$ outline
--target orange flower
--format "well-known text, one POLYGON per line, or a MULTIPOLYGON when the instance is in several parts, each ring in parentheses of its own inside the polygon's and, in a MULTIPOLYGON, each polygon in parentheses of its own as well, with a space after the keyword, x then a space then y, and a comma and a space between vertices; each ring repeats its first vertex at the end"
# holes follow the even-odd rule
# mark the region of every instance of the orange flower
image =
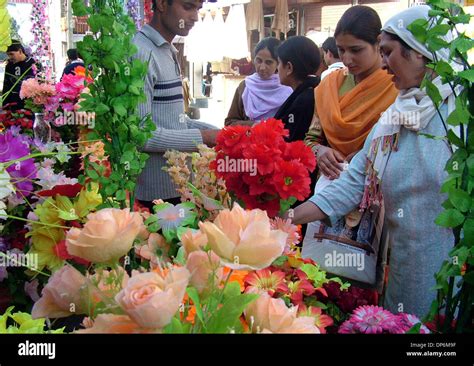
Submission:
MULTIPOLYGON (((241 292, 243 292, 245 288, 245 277, 251 272, 244 270, 233 270, 232 274, 231 274, 229 279, 228 282, 238 282, 240 286, 241 292)), ((229 267, 224 267, 223 270, 223 277, 222 275, 223 280, 225 280, 231 270, 229 267)))

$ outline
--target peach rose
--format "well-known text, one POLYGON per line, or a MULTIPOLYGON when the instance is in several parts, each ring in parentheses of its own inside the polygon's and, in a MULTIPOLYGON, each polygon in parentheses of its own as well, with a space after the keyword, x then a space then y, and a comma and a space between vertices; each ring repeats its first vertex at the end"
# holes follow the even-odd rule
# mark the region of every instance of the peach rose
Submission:
POLYGON ((191 274, 190 284, 197 289, 200 294, 212 288, 212 279, 213 281, 216 288, 223 277, 223 268, 220 268, 220 259, 216 254, 211 251, 207 253, 203 251, 194 251, 189 254, 186 265, 191 274))
POLYGON ((291 309, 286 306, 285 302, 281 299, 273 298, 263 291, 257 300, 249 304, 244 312, 247 323, 250 325, 252 332, 263 333, 320 333, 319 328, 315 325, 313 317, 297 317, 297 306, 291 309))
POLYGON ((275 259, 281 255, 285 247, 287 236, 288 234, 280 230, 272 230, 270 220, 266 212, 259 209, 248 211, 243 210, 236 202, 231 210, 225 209, 220 212, 214 222, 199 222, 200 229, 208 236, 208 243, 211 248, 221 259, 225 266, 235 269, 262 269, 268 267, 275 259))
POLYGON ((85 314, 87 309, 83 299, 82 292, 86 287, 87 279, 80 272, 70 265, 66 265, 52 275, 44 288, 43 288, 41 297, 34 305, 32 311, 32 318, 36 319, 41 318, 55 318, 66 317, 75 314, 85 314))
POLYGON ((183 246, 185 250, 187 257, 191 252, 201 250, 208 243, 208 239, 206 234, 199 230, 187 229, 181 236, 181 241, 183 246))
POLYGON ((143 328, 141 327, 127 316, 125 315, 105 314, 101 314, 93 321, 89 318, 84 319, 83 324, 87 327, 74 333, 87 334, 105 334, 103 333, 111 334, 142 333, 150 333, 154 331, 149 328, 143 328))
POLYGON ((139 325, 146 328, 162 328, 169 324, 171 320, 177 311, 184 297, 190 276, 189 272, 185 267, 173 268, 167 271, 166 275, 161 275, 157 272, 137 273, 133 273, 126 287, 116 295, 115 299, 129 317, 139 325))
POLYGON ((135 239, 142 228, 143 222, 142 217, 137 213, 132 213, 127 209, 106 208, 87 216, 87 221, 83 229, 71 228, 67 234, 66 243, 69 254, 82 258, 94 263, 112 263, 128 253, 132 246, 135 239))

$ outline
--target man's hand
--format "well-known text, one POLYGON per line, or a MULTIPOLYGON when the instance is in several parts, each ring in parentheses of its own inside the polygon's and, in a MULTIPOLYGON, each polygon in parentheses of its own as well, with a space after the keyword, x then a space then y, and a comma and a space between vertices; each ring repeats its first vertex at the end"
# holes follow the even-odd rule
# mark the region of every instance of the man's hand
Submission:
POLYGON ((213 130, 210 129, 206 130, 200 130, 204 144, 210 147, 212 147, 216 145, 216 138, 217 134, 222 130, 213 130))

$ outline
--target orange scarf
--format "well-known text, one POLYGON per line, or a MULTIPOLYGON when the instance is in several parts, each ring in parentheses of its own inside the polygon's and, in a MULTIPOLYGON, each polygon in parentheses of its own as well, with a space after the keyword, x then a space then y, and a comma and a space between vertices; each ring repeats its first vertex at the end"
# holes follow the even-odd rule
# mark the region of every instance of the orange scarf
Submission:
POLYGON ((392 77, 384 70, 380 69, 370 75, 341 97, 339 95, 339 90, 344 81, 346 70, 340 69, 328 75, 315 90, 316 113, 320 120, 322 128, 330 147, 341 152, 346 156, 361 149, 365 140, 373 126, 379 119, 382 113, 395 101, 398 91, 391 81, 392 77))

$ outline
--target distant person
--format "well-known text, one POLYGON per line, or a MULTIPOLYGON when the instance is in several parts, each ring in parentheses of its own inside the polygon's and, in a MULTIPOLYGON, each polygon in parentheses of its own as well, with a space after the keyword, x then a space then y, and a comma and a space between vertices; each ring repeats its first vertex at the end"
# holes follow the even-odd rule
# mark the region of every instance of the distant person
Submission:
POLYGON ((84 61, 80 58, 77 49, 70 49, 67 51, 68 61, 64 69, 62 76, 70 74, 75 74, 75 68, 79 66, 85 67, 84 61))
POLYGON ((344 64, 339 57, 339 54, 336 43, 336 39, 333 37, 328 37, 324 42, 321 47, 323 51, 324 61, 327 66, 327 70, 323 71, 321 75, 321 81, 329 74, 334 71, 345 67, 344 64))
POLYGON ((24 108, 24 101, 19 97, 22 81, 35 76, 36 68, 34 59, 26 55, 24 48, 20 42, 16 40, 12 40, 12 44, 7 49, 8 62, 6 63, 5 74, 2 93, 2 105, 3 109, 17 110, 24 108))
POLYGON ((273 117, 278 110, 290 95, 294 92, 290 87, 282 85, 276 72, 278 63, 277 52, 277 48, 281 42, 271 36, 260 41, 257 45, 254 52, 254 63, 256 71, 255 73, 245 78, 238 86, 226 119, 225 120, 225 125, 252 125, 266 119, 273 117))

